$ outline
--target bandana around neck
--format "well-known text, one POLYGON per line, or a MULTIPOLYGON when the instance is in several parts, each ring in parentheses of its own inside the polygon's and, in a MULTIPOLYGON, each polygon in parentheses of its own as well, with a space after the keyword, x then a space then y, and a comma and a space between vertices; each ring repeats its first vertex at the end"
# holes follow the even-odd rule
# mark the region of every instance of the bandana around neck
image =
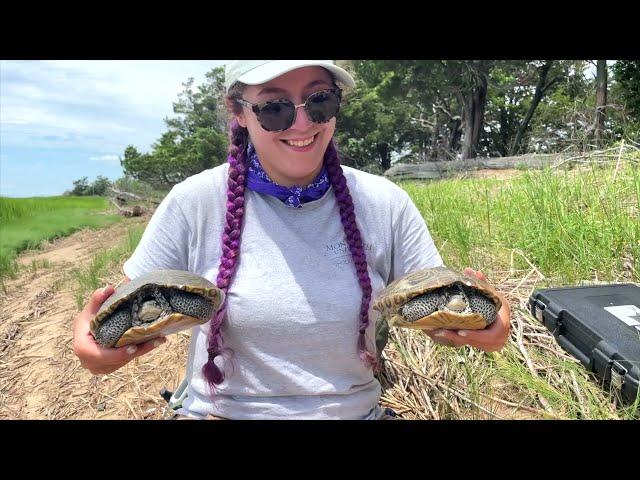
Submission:
POLYGON ((256 150, 250 142, 247 152, 248 160, 247 187, 255 192, 274 196, 284 202, 287 206, 295 208, 302 208, 303 204, 321 198, 326 192, 330 186, 326 169, 324 164, 319 174, 312 183, 305 187, 295 185, 291 187, 286 187, 276 184, 268 175, 261 166, 256 150))

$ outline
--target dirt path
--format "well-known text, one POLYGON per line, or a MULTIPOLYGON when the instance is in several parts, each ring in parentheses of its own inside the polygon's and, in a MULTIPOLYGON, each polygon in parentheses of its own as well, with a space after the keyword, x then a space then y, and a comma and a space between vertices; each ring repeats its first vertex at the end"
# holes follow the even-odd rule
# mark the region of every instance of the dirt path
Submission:
MULTIPOLYGON (((74 271, 88 266, 96 254, 119 245, 132 227, 144 225, 149 217, 128 218, 115 225, 99 230, 84 230, 49 244, 40 252, 23 254, 18 260, 26 267, 17 279, 6 282, 7 292, 0 292, 0 419, 92 419, 96 418, 117 419, 167 418, 166 405, 158 393, 161 388, 174 389, 183 377, 189 333, 174 335, 162 346, 110 375, 96 376, 83 369, 72 351, 72 322, 78 311, 76 300, 77 283, 74 277, 74 271), (46 268, 31 269, 34 259, 39 266, 46 260, 46 268)), ((117 283, 122 275, 115 267, 103 282, 117 283)))

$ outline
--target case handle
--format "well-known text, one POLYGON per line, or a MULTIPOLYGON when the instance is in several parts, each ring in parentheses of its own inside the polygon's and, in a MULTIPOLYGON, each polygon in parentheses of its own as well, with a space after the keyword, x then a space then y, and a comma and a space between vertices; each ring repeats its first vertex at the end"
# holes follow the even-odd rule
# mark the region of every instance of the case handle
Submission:
POLYGON ((591 359, 581 351, 563 335, 558 335, 557 340, 558 344, 576 358, 587 367, 590 368, 591 366, 591 359))

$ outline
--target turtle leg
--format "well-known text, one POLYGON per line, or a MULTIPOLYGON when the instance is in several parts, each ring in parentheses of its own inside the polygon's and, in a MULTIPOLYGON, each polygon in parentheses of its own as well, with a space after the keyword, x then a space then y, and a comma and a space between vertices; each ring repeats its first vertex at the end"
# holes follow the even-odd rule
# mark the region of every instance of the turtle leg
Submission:
POLYGON ((121 308, 105 319, 100 326, 95 336, 97 343, 104 347, 111 347, 116 344, 120 338, 132 325, 132 316, 130 312, 127 308, 121 308))
POLYGON ((203 319, 208 319, 212 317, 214 313, 214 303, 202 296, 197 294, 176 289, 172 289, 169 293, 169 300, 174 311, 193 317, 203 319))
POLYGON ((475 291, 473 291, 468 294, 470 308, 474 312, 480 313, 485 319, 488 324, 492 323, 496 318, 497 313, 496 306, 493 301, 486 296, 475 291))
POLYGON ((437 311, 443 302, 443 297, 438 291, 432 291, 418 296, 412 299, 402 307, 401 312, 407 322, 414 322, 437 311))

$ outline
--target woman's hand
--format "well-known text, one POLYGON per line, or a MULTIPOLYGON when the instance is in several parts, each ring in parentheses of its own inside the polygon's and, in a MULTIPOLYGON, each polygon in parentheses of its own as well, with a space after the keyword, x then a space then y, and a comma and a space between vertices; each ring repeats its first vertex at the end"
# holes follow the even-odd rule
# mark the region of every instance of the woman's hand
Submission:
MULTIPOLYGON (((486 352, 492 352, 501 350, 508 340, 510 329, 510 308, 508 303, 502 295, 498 292, 502 305, 498 313, 496 320, 488 327, 482 330, 453 330, 441 329, 425 332, 434 342, 450 346, 458 347, 469 345, 480 349, 486 352)), ((470 268, 465 268, 464 273, 471 276, 475 276, 483 281, 487 282, 486 277, 479 271, 475 271, 470 268)))
POLYGON ((98 345, 90 331, 90 322, 105 301, 115 290, 111 284, 103 289, 99 289, 94 291, 89 301, 74 320, 73 329, 73 352, 80 360, 82 366, 94 374, 108 374, 120 368, 133 359, 145 354, 166 341, 165 337, 160 337, 141 344, 124 346, 117 348, 106 348, 98 345))

